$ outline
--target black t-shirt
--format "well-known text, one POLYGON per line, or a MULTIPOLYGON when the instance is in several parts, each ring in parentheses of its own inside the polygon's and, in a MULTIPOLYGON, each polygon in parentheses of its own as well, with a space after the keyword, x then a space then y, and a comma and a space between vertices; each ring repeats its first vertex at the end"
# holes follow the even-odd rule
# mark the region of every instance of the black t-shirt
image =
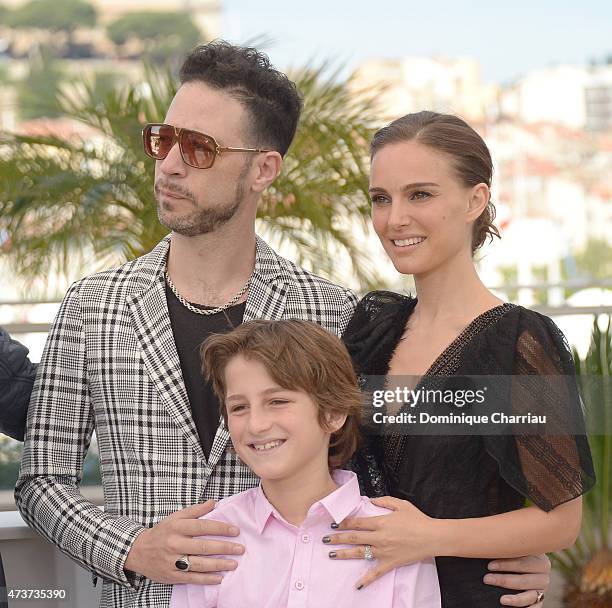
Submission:
MULTIPOLYGON (((242 323, 246 302, 240 303, 214 315, 200 315, 189 310, 178 300, 170 288, 166 284, 166 294, 171 324, 181 366, 184 381, 195 423, 205 455, 208 459, 219 423, 219 403, 209 382, 205 381, 201 369, 200 347, 207 337, 214 333, 225 333, 242 323)), ((195 307, 204 309, 208 307, 193 304, 195 307)))

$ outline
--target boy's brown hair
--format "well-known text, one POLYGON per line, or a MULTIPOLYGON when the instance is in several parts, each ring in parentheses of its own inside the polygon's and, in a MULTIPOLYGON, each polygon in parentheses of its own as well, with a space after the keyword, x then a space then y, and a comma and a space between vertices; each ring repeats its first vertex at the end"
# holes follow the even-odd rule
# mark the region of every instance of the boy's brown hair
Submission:
POLYGON ((342 427, 331 435, 328 461, 330 470, 338 468, 347 462, 354 453, 358 444, 362 398, 349 354, 340 339, 314 323, 300 320, 256 320, 241 325, 227 334, 220 334, 209 337, 201 348, 203 374, 211 381, 213 389, 219 400, 223 417, 227 425, 225 369, 230 359, 238 355, 259 361, 278 385, 289 390, 301 390, 309 394, 318 409, 318 420, 321 428, 328 430, 327 416, 332 415, 347 415, 346 421, 342 427))

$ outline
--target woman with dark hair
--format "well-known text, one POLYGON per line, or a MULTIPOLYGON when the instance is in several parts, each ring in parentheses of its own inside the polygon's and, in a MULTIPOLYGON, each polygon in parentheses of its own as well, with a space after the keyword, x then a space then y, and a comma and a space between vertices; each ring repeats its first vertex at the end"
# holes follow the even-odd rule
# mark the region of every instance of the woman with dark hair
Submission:
MULTIPOLYGON (((499 236, 493 223, 495 210, 490 198, 492 159, 483 139, 459 117, 431 112, 406 115, 377 132, 372 142, 370 189, 373 227, 399 273, 414 275, 416 298, 380 291, 367 294, 360 303, 343 337, 366 388, 386 388, 399 380, 415 379, 409 388, 415 390, 453 379, 455 390, 465 376, 495 376, 501 379, 495 387, 509 412, 547 413, 552 418, 575 423, 558 434, 488 434, 436 434, 436 425, 417 435, 405 426, 371 434, 356 463, 365 494, 372 496, 392 495, 376 503, 396 511, 381 518, 343 521, 339 529, 359 532, 332 534, 331 544, 349 543, 361 546, 335 552, 334 559, 372 556, 379 562, 360 583, 367 584, 389 569, 428 556, 436 556, 444 608, 539 604, 543 598, 541 591, 500 599, 508 590, 483 584, 489 557, 508 558, 562 549, 574 543, 581 526, 581 495, 593 486, 594 475, 588 444, 582 429, 582 416, 571 353, 562 333, 549 317, 498 299, 479 279, 472 256, 488 237, 499 236), (512 391, 504 392, 505 379, 538 375, 537 382, 511 384, 512 391), (532 385, 550 376, 560 379, 547 394, 532 385)), ((398 413, 416 411, 404 402, 398 413)))
MULTIPOLYGON (((10 338, 9 334, 0 327, 0 432, 4 433, 19 441, 23 441, 28 404, 36 373, 37 366, 28 360, 28 349, 18 342, 10 338)), ((0 608, 7 607, 6 584, 2 563, 0 556, 0 608)))

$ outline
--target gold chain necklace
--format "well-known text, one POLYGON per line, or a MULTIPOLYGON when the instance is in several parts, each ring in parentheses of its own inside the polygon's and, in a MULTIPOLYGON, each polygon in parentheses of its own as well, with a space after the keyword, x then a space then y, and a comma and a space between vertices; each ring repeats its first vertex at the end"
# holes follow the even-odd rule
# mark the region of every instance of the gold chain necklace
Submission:
POLYGON ((168 271, 166 269, 165 274, 165 278, 168 285, 173 293, 180 303, 193 313, 203 315, 213 315, 223 311, 237 303, 240 298, 242 297, 249 287, 253 277, 254 271, 253 272, 245 284, 237 294, 229 301, 223 305, 213 309, 202 309, 194 306, 190 303, 182 296, 180 294, 170 278, 168 271))

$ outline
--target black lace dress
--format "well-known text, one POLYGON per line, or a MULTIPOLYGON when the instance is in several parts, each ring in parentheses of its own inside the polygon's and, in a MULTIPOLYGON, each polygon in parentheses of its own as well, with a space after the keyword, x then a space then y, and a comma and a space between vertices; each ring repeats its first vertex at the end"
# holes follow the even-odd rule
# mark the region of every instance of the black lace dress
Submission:
MULTIPOLYGON (((352 464, 359 477, 363 493, 373 497, 388 494, 411 502, 429 516, 437 518, 474 518, 507 512, 524 506, 526 498, 547 511, 586 492, 594 483, 594 472, 587 440, 584 434, 562 435, 472 435, 430 436, 401 433, 372 434, 365 427, 365 439, 352 464)), ((468 376, 557 375, 568 380, 562 390, 543 397, 540 392, 530 405, 536 410, 577 418, 581 428, 582 414, 571 353, 563 335, 551 319, 517 305, 503 304, 480 315, 449 345, 428 370, 423 379, 445 376, 468 376)), ((343 336, 362 382, 366 376, 387 377, 390 361, 416 303, 416 299, 389 292, 371 292, 361 300, 343 336)), ((436 561, 444 608, 499 607, 499 598, 509 590, 484 585, 483 581, 489 559, 438 557, 436 561)), ((520 391, 520 410, 530 400, 529 389, 520 391)))

